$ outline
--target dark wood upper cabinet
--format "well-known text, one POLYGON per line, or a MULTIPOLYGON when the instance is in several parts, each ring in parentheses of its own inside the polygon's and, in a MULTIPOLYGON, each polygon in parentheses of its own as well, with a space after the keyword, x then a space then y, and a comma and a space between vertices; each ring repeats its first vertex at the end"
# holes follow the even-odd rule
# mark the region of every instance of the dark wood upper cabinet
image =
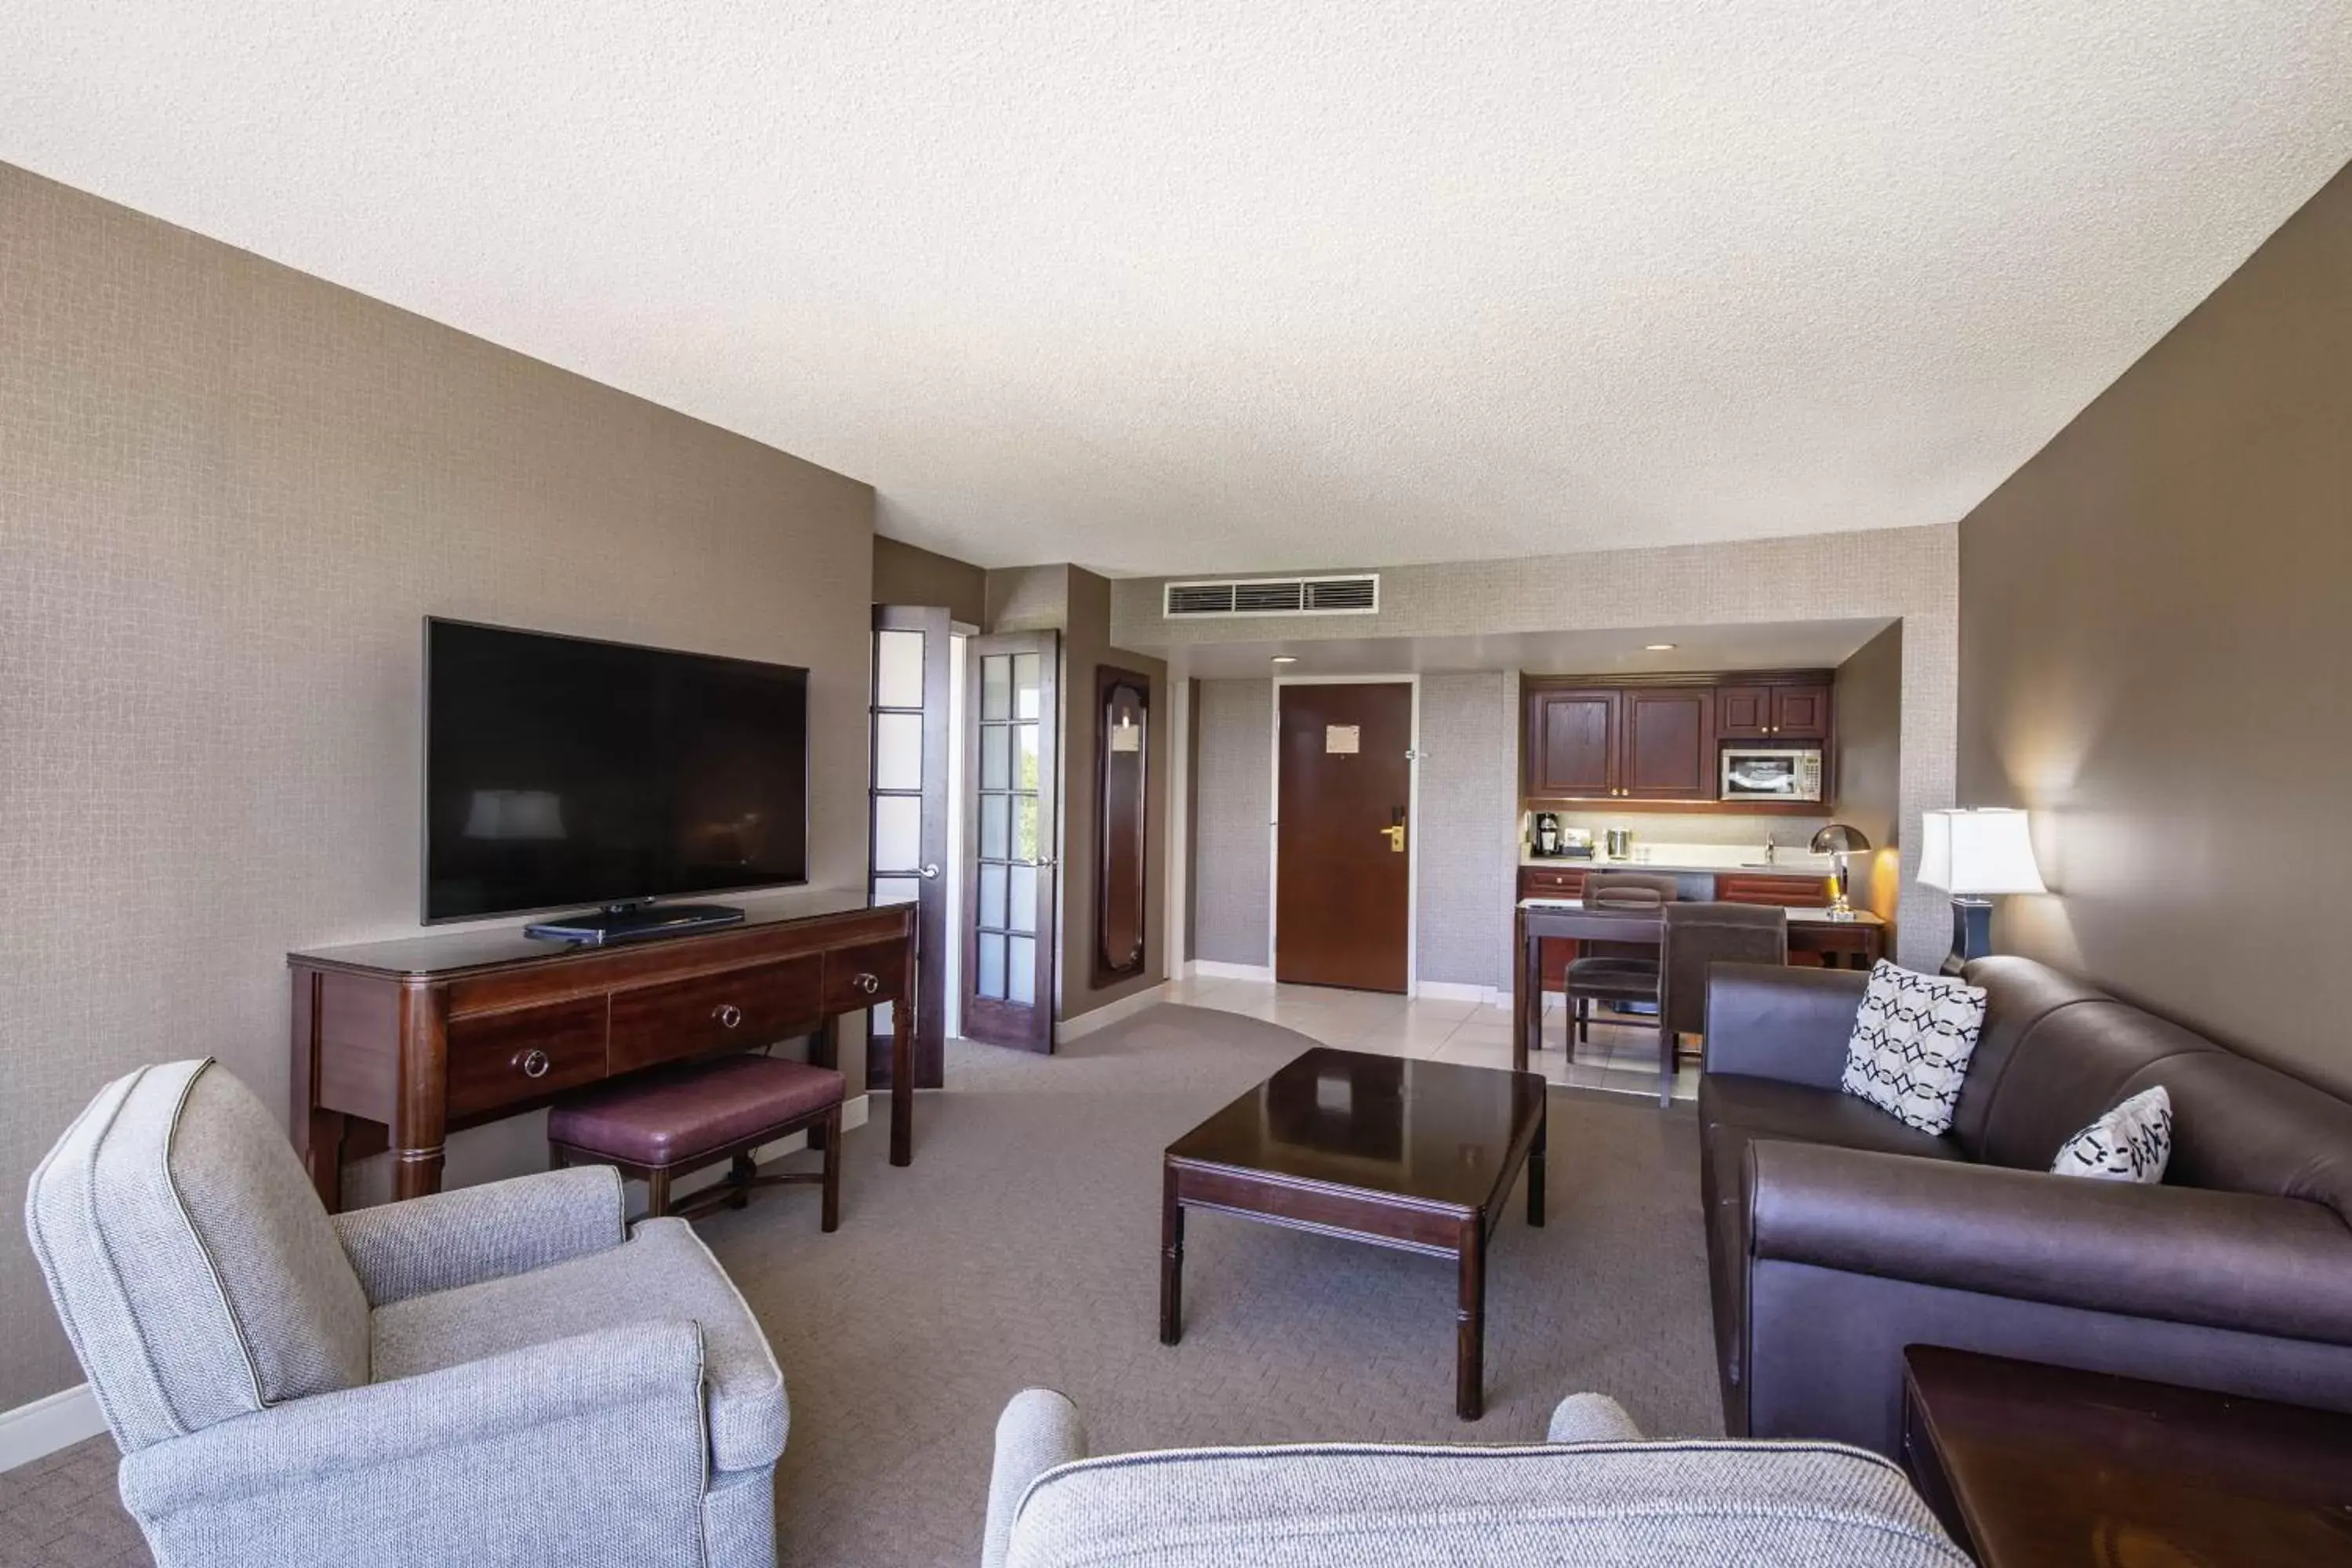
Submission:
POLYGON ((1823 740, 1829 733, 1832 694, 1828 686, 1787 686, 1772 688, 1771 735, 1777 740, 1823 740))
POLYGON ((1616 789, 1622 692, 1614 689, 1542 689, 1531 693, 1528 705, 1528 723, 1526 743, 1528 792, 1532 795, 1559 798, 1603 798, 1616 789))
POLYGON ((1622 691, 1621 713, 1622 740, 1617 784, 1623 798, 1648 800, 1712 800, 1717 798, 1715 717, 1716 693, 1712 688, 1670 689, 1634 688, 1622 691))
POLYGON ((1827 803, 1720 802, 1720 756, 1726 743, 1822 745, 1827 752, 1835 724, 1830 671, 1775 670, 1672 676, 1632 676, 1606 685, 1608 678, 1526 677, 1523 794, 1532 801, 1646 803, 1668 807, 1685 803, 1743 812, 1822 814, 1827 803))
POLYGON ((1769 734, 1773 717, 1773 688, 1761 686, 1727 686, 1717 689, 1717 733, 1719 739, 1760 739, 1769 734))

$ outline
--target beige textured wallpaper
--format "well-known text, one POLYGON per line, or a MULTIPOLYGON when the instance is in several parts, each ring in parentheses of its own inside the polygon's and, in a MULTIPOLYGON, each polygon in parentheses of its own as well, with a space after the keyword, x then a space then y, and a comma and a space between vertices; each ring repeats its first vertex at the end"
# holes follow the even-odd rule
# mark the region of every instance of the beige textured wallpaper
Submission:
MULTIPOLYGON (((213 1053, 285 1113, 288 948, 409 932, 417 922, 420 617, 434 613, 806 665, 813 670, 812 881, 856 886, 862 877, 872 491, 864 484, 244 253, 0 164, 0 878, 14 905, 0 927, 0 1190, 20 1194, 37 1157, 101 1082, 142 1062, 213 1053)), ((0 1225, 0 1411, 81 1381, 17 1225, 0 1225)), ((489 1174, 538 1155, 529 1125, 512 1122, 452 1142, 452 1179, 489 1174)))

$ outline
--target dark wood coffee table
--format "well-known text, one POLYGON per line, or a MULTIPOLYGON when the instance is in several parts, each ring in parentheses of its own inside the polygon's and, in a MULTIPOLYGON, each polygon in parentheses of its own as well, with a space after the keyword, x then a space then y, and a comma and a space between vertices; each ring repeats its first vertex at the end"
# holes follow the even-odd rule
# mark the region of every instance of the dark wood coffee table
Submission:
POLYGON ((1988 1568, 2106 1568, 2110 1565, 2296 1564, 2298 1568, 2352 1563, 2352 1415, 1939 1348, 1915 1345, 1906 1352, 1904 1459, 1917 1487, 1959 1543, 1988 1568))
POLYGON ((1523 1163, 1528 1170, 1528 1223, 1543 1225, 1547 1090, 1540 1075, 1318 1047, 1305 1053, 1169 1146, 1164 1155, 1160 1334, 1162 1344, 1179 1343, 1184 1209, 1215 1210, 1287 1227, 1455 1259, 1458 1272, 1456 1411, 1466 1421, 1482 1415, 1486 1247, 1523 1163))

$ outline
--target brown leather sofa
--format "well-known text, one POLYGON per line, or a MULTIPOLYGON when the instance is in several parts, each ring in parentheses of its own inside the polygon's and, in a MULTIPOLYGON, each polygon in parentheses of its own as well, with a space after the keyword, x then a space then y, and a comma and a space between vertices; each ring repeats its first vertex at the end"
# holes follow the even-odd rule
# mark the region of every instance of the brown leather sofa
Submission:
POLYGON ((1950 1131, 1938 1137, 1916 1131, 1838 1088, 1864 974, 1723 964, 1710 977, 1699 1113, 1713 1304, 1727 1429, 1736 1436, 1835 1438, 1897 1456, 1904 1347, 1932 1343, 2352 1411, 2352 1105, 2033 962, 2007 956, 1971 963, 1965 976, 1990 992, 1988 1016, 1950 1131), (2149 1187, 2047 1174, 2063 1141, 2121 1099, 2158 1083, 2174 1104, 2174 1143, 2165 1184, 2149 1187))

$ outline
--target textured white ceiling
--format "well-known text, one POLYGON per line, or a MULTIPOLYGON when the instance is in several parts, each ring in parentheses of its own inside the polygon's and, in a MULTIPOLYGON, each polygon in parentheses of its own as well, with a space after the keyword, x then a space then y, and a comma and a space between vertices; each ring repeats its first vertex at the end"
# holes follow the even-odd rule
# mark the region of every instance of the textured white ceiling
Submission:
POLYGON ((1291 0, 1185 4, 478 0, 305 5, 243 0, 0 0, 0 156, 874 481, 886 532, 992 564, 1067 559, 1118 573, 1379 564, 1948 521, 1967 511, 2201 298, 2352 153, 2352 6, 2344 0, 1506 0, 1482 5, 1291 0))

